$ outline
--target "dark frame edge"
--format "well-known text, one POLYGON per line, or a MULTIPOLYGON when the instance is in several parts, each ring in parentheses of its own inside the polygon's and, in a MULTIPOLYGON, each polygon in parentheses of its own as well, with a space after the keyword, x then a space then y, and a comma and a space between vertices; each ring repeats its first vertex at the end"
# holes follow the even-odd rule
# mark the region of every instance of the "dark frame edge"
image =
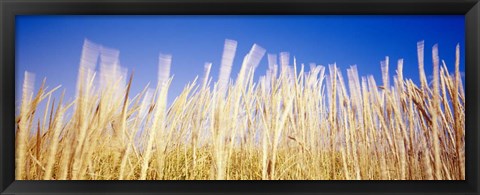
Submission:
MULTIPOLYGON (((4 66, 0 64, 0 141, 2 143, 4 142, 4 138, 3 133, 1 129, 4 129, 3 122, 3 114, 1 113, 4 113, 3 106, 4 105, 3 100, 3 89, 2 91, 4 82, 5 83, 2 78, 3 78, 3 74, 2 76, 4 66)), ((1 177, 0 184, 0 193, 1 193, 6 189, 7 185, 5 185, 4 176, 5 172, 4 167, 5 158, 2 154, 2 156, 0 156, 0 179, 1 177)), ((3 7, 4 2, 0 0, 0 16, 2 19, 0 27, 1 29, 5 29, 5 23, 3 19, 4 17, 3 15, 4 11, 3 7)), ((3 32, 3 30, 0 30, 0 43, 4 43, 3 32)), ((0 144, 0 153, 5 155, 4 144, 0 144)), ((4 64, 3 63, 4 57, 3 52, 0 52, 0 63, 4 64)), ((4 44, 1 44, 0 47, 1 51, 5 51, 4 44)))
MULTIPOLYGON (((4 191, 7 187, 6 183, 3 178, 6 170, 5 171, 4 166, 5 158, 4 155, 0 156, 0 179, 1 177, 0 184, 0 193, 4 191)), ((4 138, 3 133, 1 129, 4 129, 3 122, 3 114, 1 113, 4 113, 3 106, 4 105, 3 100, 3 90, 0 90, 0 141, 2 143, 4 142, 4 138)), ((3 18, 4 18, 3 13, 4 13, 3 4, 5 3, 0 1, 0 11, 1 15, 0 16, 2 19, 0 28, 5 29, 3 18)), ((3 88, 3 84, 5 83, 2 78, 3 78, 3 74, 2 76, 4 66, 0 64, 0 88, 4 89, 3 88)), ((4 43, 3 32, 3 30, 0 30, 0 43, 4 43)), ((0 153, 5 155, 4 144, 0 144, 0 153)), ((3 63, 4 57, 3 52, 0 52, 0 63, 4 64, 3 63)), ((3 44, 1 46, 0 44, 1 51, 5 51, 4 44, 3 44)))
POLYGON ((466 51, 466 64, 469 64, 466 74, 466 83, 465 88, 474 89, 465 91, 466 99, 466 104, 471 105, 466 108, 466 129, 469 136, 466 136, 466 153, 471 155, 470 157, 466 156, 466 174, 469 185, 476 194, 480 193, 480 182, 479 178, 480 172, 478 168, 480 160, 480 135, 478 132, 478 127, 480 127, 480 118, 479 114, 480 108, 480 104, 478 103, 480 95, 480 84, 479 80, 480 72, 480 39, 479 35, 480 31, 480 2, 478 2, 465 14, 466 28, 465 30, 466 34, 466 40, 469 40, 465 43, 466 51), (475 171, 474 167, 478 167, 475 171), (467 150, 473 151, 471 153, 467 150), (475 153, 474 157, 471 156, 475 153))
POLYGON ((10 92, 14 92, 14 87, 9 83, 15 83, 14 64, 14 58, 12 58, 15 50, 14 46, 14 29, 9 27, 14 27, 12 10, 8 9, 6 2, 0 1, 1 24, 0 37, 1 48, 0 57, 0 131, 0 153, 2 154, 0 157, 0 193, 3 193, 14 181, 14 164, 12 160, 8 158, 6 154, 14 154, 13 144, 14 146, 14 136, 13 131, 6 130, 14 126, 14 116, 8 113, 14 113, 14 105, 11 104, 14 102, 14 93, 8 93, 10 92), (10 35, 12 37, 6 37, 10 35))
MULTIPOLYGON (((0 194, 7 193, 12 194, 16 194, 23 181, 14 181, 14 164, 11 158, 7 158, 6 154, 14 154, 14 135, 14 131, 4 131, 14 126, 14 116, 7 114, 16 112, 13 104, 15 97, 15 93, 6 93, 15 91, 14 86, 10 84, 15 82, 15 73, 14 69, 15 59, 15 20, 15 16, 18 12, 18 5, 13 1, 8 1, 0 0, 1 25, 0 34, 1 51, 0 54, 0 76, 0 131, 0 162, 0 194)), ((465 189, 466 194, 479 194, 479 189, 480 183, 479 179, 480 171, 478 164, 480 161, 480 134, 476 131, 480 125, 480 118, 479 114, 480 106, 477 102, 480 96, 480 91, 476 90, 466 90, 466 101, 471 107, 466 108, 466 127, 467 133, 471 136, 466 137, 467 142, 466 151, 470 156, 475 153, 475 158, 467 157, 466 166, 468 189, 465 189)), ((477 1, 462 1, 464 6, 468 2, 471 9, 465 15, 466 27, 465 31, 467 41, 465 46, 466 50, 466 64, 475 66, 467 66, 466 77, 467 82, 466 89, 480 89, 480 63, 479 59, 480 53, 480 40, 478 36, 480 32, 480 3, 477 1)), ((122 13, 123 8, 118 8, 110 12, 110 14, 117 14, 122 13)), ((58 3, 58 1, 47 1, 53 3, 58 3)), ((172 13, 180 13, 178 9, 172 13)), ((66 14, 69 11, 59 11, 66 14)), ((118 1, 105 1, 113 3, 118 1)), ((348 1, 340 1, 345 4, 348 1)), ((98 10, 92 13, 100 13, 98 10)), ((20 8, 21 12, 26 11, 20 8)), ((197 9, 198 14, 202 13, 197 9)), ((187 0, 185 3, 192 2, 187 0)), ((35 9, 28 8, 30 11, 35 9)), ((22 0, 18 2, 27 2, 22 0)), ((146 13, 152 13, 152 10, 146 13)), ((135 10, 142 8, 136 8, 135 10)))
POLYGON ((159 15, 165 14, 208 15, 212 15, 275 14, 296 14, 300 15, 311 14, 417 14, 423 15, 428 14, 464 14, 479 0, 364 0, 360 1, 356 0, 227 0, 139 0, 135 1, 129 0, 103 0, 99 1, 91 0, 70 0, 66 1, 58 0, 2 0, 10 5, 14 9, 16 14, 51 14, 55 15, 60 14, 78 15, 87 14, 113 15, 122 14, 159 15), (54 9, 59 7, 63 9, 54 9))

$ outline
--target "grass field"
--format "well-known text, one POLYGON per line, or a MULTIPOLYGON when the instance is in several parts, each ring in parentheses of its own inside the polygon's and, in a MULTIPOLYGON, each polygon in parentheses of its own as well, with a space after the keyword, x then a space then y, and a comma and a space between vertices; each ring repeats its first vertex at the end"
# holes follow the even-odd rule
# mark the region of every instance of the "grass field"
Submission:
POLYGON ((459 67, 459 45, 457 49, 455 69, 452 74, 439 59, 437 45, 432 48, 433 79, 428 82, 424 70, 424 43, 418 42, 419 85, 402 75, 403 60, 396 62, 396 76, 388 77, 392 66, 388 57, 381 63, 382 81, 377 83, 372 76, 359 77, 355 65, 348 69, 345 76, 334 64, 327 67, 312 64, 309 72, 304 72, 304 65, 289 64, 288 53, 280 53, 280 64, 276 63, 277 56, 268 55, 269 69, 257 82, 253 78, 254 71, 266 51, 256 44, 246 57, 235 81, 229 79, 236 42, 227 39, 218 82, 212 81, 210 74, 211 64, 206 64, 204 75, 188 84, 170 106, 166 103, 171 79, 170 74, 171 56, 160 55, 158 83, 152 90, 147 85, 140 94, 130 94, 130 87, 135 75, 127 75, 118 64, 102 64, 98 75, 92 62, 95 45, 86 40, 80 65, 75 99, 67 103, 59 87, 47 91, 45 79, 38 90, 33 91, 34 81, 32 73, 26 72, 22 90, 20 111, 16 118, 15 176, 17 180, 204 180, 212 179, 247 180, 465 180, 465 98, 459 67), (44 111, 37 110, 40 103, 46 104, 44 111))

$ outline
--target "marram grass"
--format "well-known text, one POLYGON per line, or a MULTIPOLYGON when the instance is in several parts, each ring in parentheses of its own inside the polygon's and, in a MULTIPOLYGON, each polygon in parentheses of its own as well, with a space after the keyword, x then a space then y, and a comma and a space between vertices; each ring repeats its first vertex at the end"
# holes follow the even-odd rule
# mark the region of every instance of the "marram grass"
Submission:
POLYGON ((453 74, 449 73, 444 62, 440 64, 437 46, 432 47, 433 80, 427 81, 424 71, 424 43, 418 42, 418 61, 420 86, 403 76, 403 60, 398 61, 394 78, 389 76, 390 63, 388 57, 381 63, 382 83, 377 83, 372 76, 359 77, 356 66, 347 69, 347 76, 333 64, 326 67, 311 64, 309 73, 304 71, 304 65, 297 66, 296 59, 290 66, 288 53, 280 53, 280 68, 275 55, 268 54, 269 67, 266 74, 257 81, 253 79, 254 72, 266 50, 255 44, 244 60, 235 82, 229 78, 237 43, 227 39, 218 82, 212 82, 210 75, 212 63, 206 63, 203 77, 188 84, 171 105, 167 105, 168 90, 172 79, 169 72, 172 59, 170 55, 160 55, 158 82, 154 88, 146 87, 140 94, 130 94, 130 86, 134 79, 132 74, 127 78, 126 71, 118 65, 118 52, 85 40, 78 76, 77 91, 73 101, 66 102, 63 93, 58 100, 54 98, 58 88, 47 90, 45 83, 34 93, 34 75, 27 72, 23 84, 20 110, 16 120, 16 155, 15 177, 19 180, 205 180, 213 179, 244 180, 465 180, 465 98, 459 67, 459 47, 457 46, 455 69, 453 74), (94 70, 98 55, 101 59, 99 76, 94 70), (37 111, 39 103, 46 103, 45 110, 37 111))

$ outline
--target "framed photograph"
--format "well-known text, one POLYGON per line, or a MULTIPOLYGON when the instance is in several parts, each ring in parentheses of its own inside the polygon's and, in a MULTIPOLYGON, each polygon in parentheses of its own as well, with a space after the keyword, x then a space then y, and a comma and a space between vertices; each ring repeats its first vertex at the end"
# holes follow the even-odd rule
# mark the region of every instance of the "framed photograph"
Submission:
POLYGON ((239 0, 227 1, 213 0, 145 1, 117 0, 105 1, 1 0, 0 5, 1 20, 0 87, 0 193, 5 194, 173 194, 197 193, 220 194, 264 194, 287 193, 336 194, 364 193, 369 194, 479 194, 479 107, 480 5, 478 0, 432 0, 404 1, 398 0, 340 1, 320 0, 281 1, 239 0))

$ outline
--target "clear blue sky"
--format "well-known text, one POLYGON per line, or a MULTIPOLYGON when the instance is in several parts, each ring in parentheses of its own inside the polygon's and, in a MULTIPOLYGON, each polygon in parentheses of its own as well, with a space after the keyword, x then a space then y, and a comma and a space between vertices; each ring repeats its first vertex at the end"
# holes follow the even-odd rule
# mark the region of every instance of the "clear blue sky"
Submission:
MULTIPOLYGON (((425 40, 425 67, 427 76, 432 74, 431 47, 438 42, 440 58, 445 60, 450 71, 454 71, 455 47, 458 42, 461 47, 461 71, 464 71, 464 48, 465 44, 464 19, 463 15, 435 16, 385 16, 376 16, 16 16, 16 101, 17 107, 21 96, 21 86, 24 70, 36 74, 36 91, 42 79, 47 76, 47 85, 51 88, 61 84, 67 91, 67 97, 72 98, 75 93, 75 85, 83 41, 86 38, 96 43, 119 50, 121 65, 135 72, 132 89, 133 94, 138 93, 149 82, 155 84, 157 80, 158 58, 159 52, 173 55, 170 75, 175 75, 169 94, 169 102, 197 75, 203 75, 204 62, 213 62, 211 76, 217 81, 225 38, 236 40, 238 44, 231 75, 235 78, 240 68, 241 62, 254 43, 260 44, 269 53, 290 52, 291 64, 295 55, 299 64, 305 63, 307 72, 311 61, 324 66, 336 62, 345 76, 348 66, 356 64, 361 76, 374 75, 377 81, 381 82, 380 61, 390 56, 390 76, 395 75, 396 61, 400 58, 404 58, 404 77, 411 78, 418 84, 418 70, 416 50, 417 41, 425 40)), ((263 75, 267 68, 267 59, 265 55, 256 71, 256 76, 263 75)))

